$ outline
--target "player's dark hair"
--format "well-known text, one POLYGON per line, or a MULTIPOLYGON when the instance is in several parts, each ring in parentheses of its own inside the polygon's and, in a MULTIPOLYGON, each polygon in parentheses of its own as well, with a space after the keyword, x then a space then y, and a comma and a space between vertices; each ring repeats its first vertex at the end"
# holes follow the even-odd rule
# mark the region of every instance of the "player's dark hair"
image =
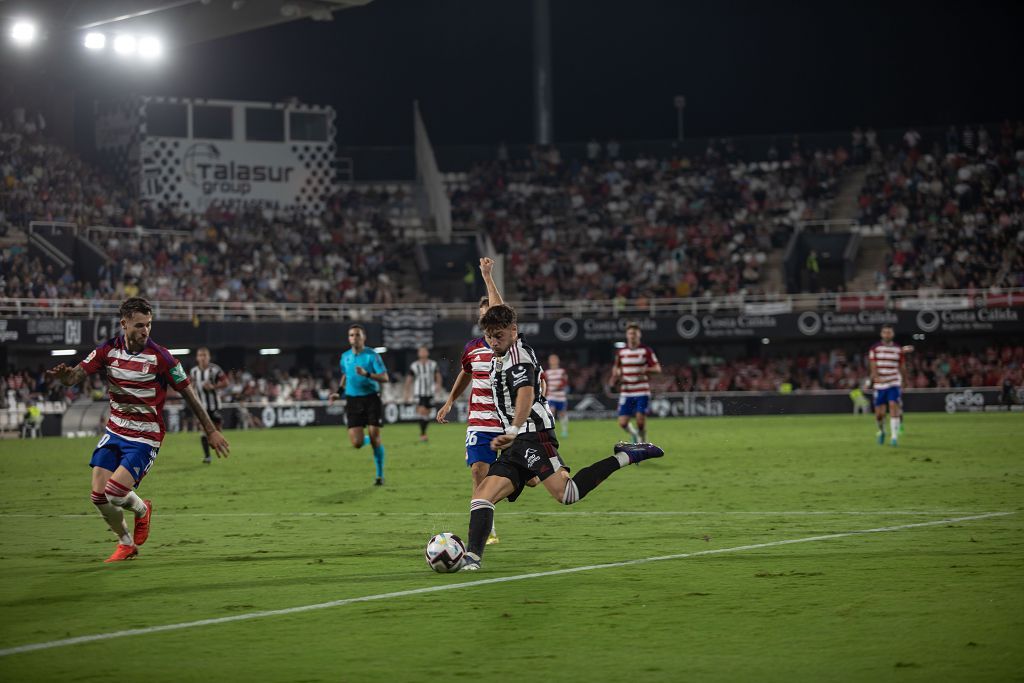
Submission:
POLYGON ((501 329, 509 327, 517 322, 517 315, 515 309, 506 304, 501 304, 490 308, 479 318, 479 326, 485 331, 501 329))
POLYGON ((152 307, 148 301, 140 297, 133 297, 124 301, 120 306, 119 313, 122 319, 130 319, 136 313, 140 313, 144 315, 152 315, 152 307))
POLYGON ((487 295, 483 295, 480 299, 478 303, 478 307, 487 307, 491 304, 489 304, 489 299, 487 295))
POLYGON ((883 324, 880 329, 881 330, 890 329, 894 330, 894 326, 891 324, 883 324))
POLYGON ((363 332, 364 336, 366 335, 366 331, 365 329, 362 325, 358 324, 351 324, 348 329, 348 331, 355 329, 361 330, 363 332))
POLYGON ((207 351, 205 352, 210 353, 210 349, 205 346, 201 346, 196 349, 196 354, 197 354, 202 351, 207 351))
POLYGON ((638 331, 642 331, 642 329, 639 323, 635 322, 631 322, 627 324, 626 329, 627 331, 631 329, 635 329, 638 331))

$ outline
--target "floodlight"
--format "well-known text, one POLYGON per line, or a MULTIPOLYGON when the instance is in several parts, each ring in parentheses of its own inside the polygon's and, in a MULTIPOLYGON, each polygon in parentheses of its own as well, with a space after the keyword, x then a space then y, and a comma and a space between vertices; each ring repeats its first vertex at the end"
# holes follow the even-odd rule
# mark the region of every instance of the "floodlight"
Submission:
POLYGON ((36 24, 30 21, 24 20, 20 20, 13 23, 11 27, 10 34, 12 41, 16 44, 23 47, 28 46, 35 42, 38 34, 38 30, 36 24))
POLYGON ((102 50, 106 45, 106 38, 105 34, 97 32, 90 32, 85 35, 83 42, 86 49, 93 50, 102 50))
POLYGON ((137 49, 137 40, 133 35, 123 34, 118 36, 114 39, 113 46, 116 53, 123 55, 129 55, 135 53, 137 49))
POLYGON ((138 52, 141 57, 149 59, 155 59, 160 57, 163 53, 163 44, 159 39, 153 36, 143 36, 138 42, 138 52))

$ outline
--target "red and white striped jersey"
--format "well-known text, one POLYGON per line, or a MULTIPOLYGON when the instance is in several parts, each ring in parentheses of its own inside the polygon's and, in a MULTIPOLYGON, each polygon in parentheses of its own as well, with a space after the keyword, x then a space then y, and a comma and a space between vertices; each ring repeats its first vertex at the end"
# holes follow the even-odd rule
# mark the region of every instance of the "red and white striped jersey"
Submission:
POLYGON ((624 347, 616 350, 616 366, 621 368, 620 397, 650 396, 650 386, 647 373, 647 368, 657 365, 658 361, 654 352, 650 347, 642 345, 635 348, 624 347))
POLYGON ((563 402, 567 400, 568 377, 564 368, 558 368, 556 369, 549 369, 542 371, 541 378, 546 382, 546 399, 563 402))
POLYGON ((491 368, 493 352, 481 337, 472 340, 465 346, 462 358, 462 368, 471 378, 467 431, 492 432, 498 433, 504 431, 495 412, 491 378, 491 368))
POLYGON ((118 336, 97 347, 79 364, 89 375, 104 369, 109 389, 110 413, 107 430, 125 439, 144 443, 157 448, 161 445, 165 432, 163 412, 168 384, 179 391, 190 385, 186 372, 168 350, 149 339, 141 352, 135 354, 128 351, 124 337, 118 336))
POLYGON ((869 360, 874 362, 878 380, 872 387, 876 390, 901 386, 900 365, 903 355, 901 347, 893 342, 887 343, 881 341, 874 344, 869 351, 869 360))

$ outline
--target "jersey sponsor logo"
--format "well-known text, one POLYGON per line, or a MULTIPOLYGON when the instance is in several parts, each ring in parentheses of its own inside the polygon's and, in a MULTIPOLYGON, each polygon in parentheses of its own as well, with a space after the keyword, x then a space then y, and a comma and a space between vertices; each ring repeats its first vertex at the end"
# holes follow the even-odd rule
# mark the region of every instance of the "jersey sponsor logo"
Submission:
POLYGON ((186 381, 186 374, 179 361, 171 370, 171 374, 172 378, 176 383, 180 383, 186 381))

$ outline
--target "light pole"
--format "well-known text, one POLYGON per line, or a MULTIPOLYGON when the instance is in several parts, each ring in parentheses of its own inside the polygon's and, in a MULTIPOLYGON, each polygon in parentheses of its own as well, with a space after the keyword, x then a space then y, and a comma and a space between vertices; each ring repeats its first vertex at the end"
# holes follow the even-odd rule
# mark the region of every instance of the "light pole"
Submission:
POLYGON ((684 112, 686 104, 686 98, 682 95, 676 95, 673 100, 674 105, 677 111, 677 141, 681 143, 684 139, 684 112))

